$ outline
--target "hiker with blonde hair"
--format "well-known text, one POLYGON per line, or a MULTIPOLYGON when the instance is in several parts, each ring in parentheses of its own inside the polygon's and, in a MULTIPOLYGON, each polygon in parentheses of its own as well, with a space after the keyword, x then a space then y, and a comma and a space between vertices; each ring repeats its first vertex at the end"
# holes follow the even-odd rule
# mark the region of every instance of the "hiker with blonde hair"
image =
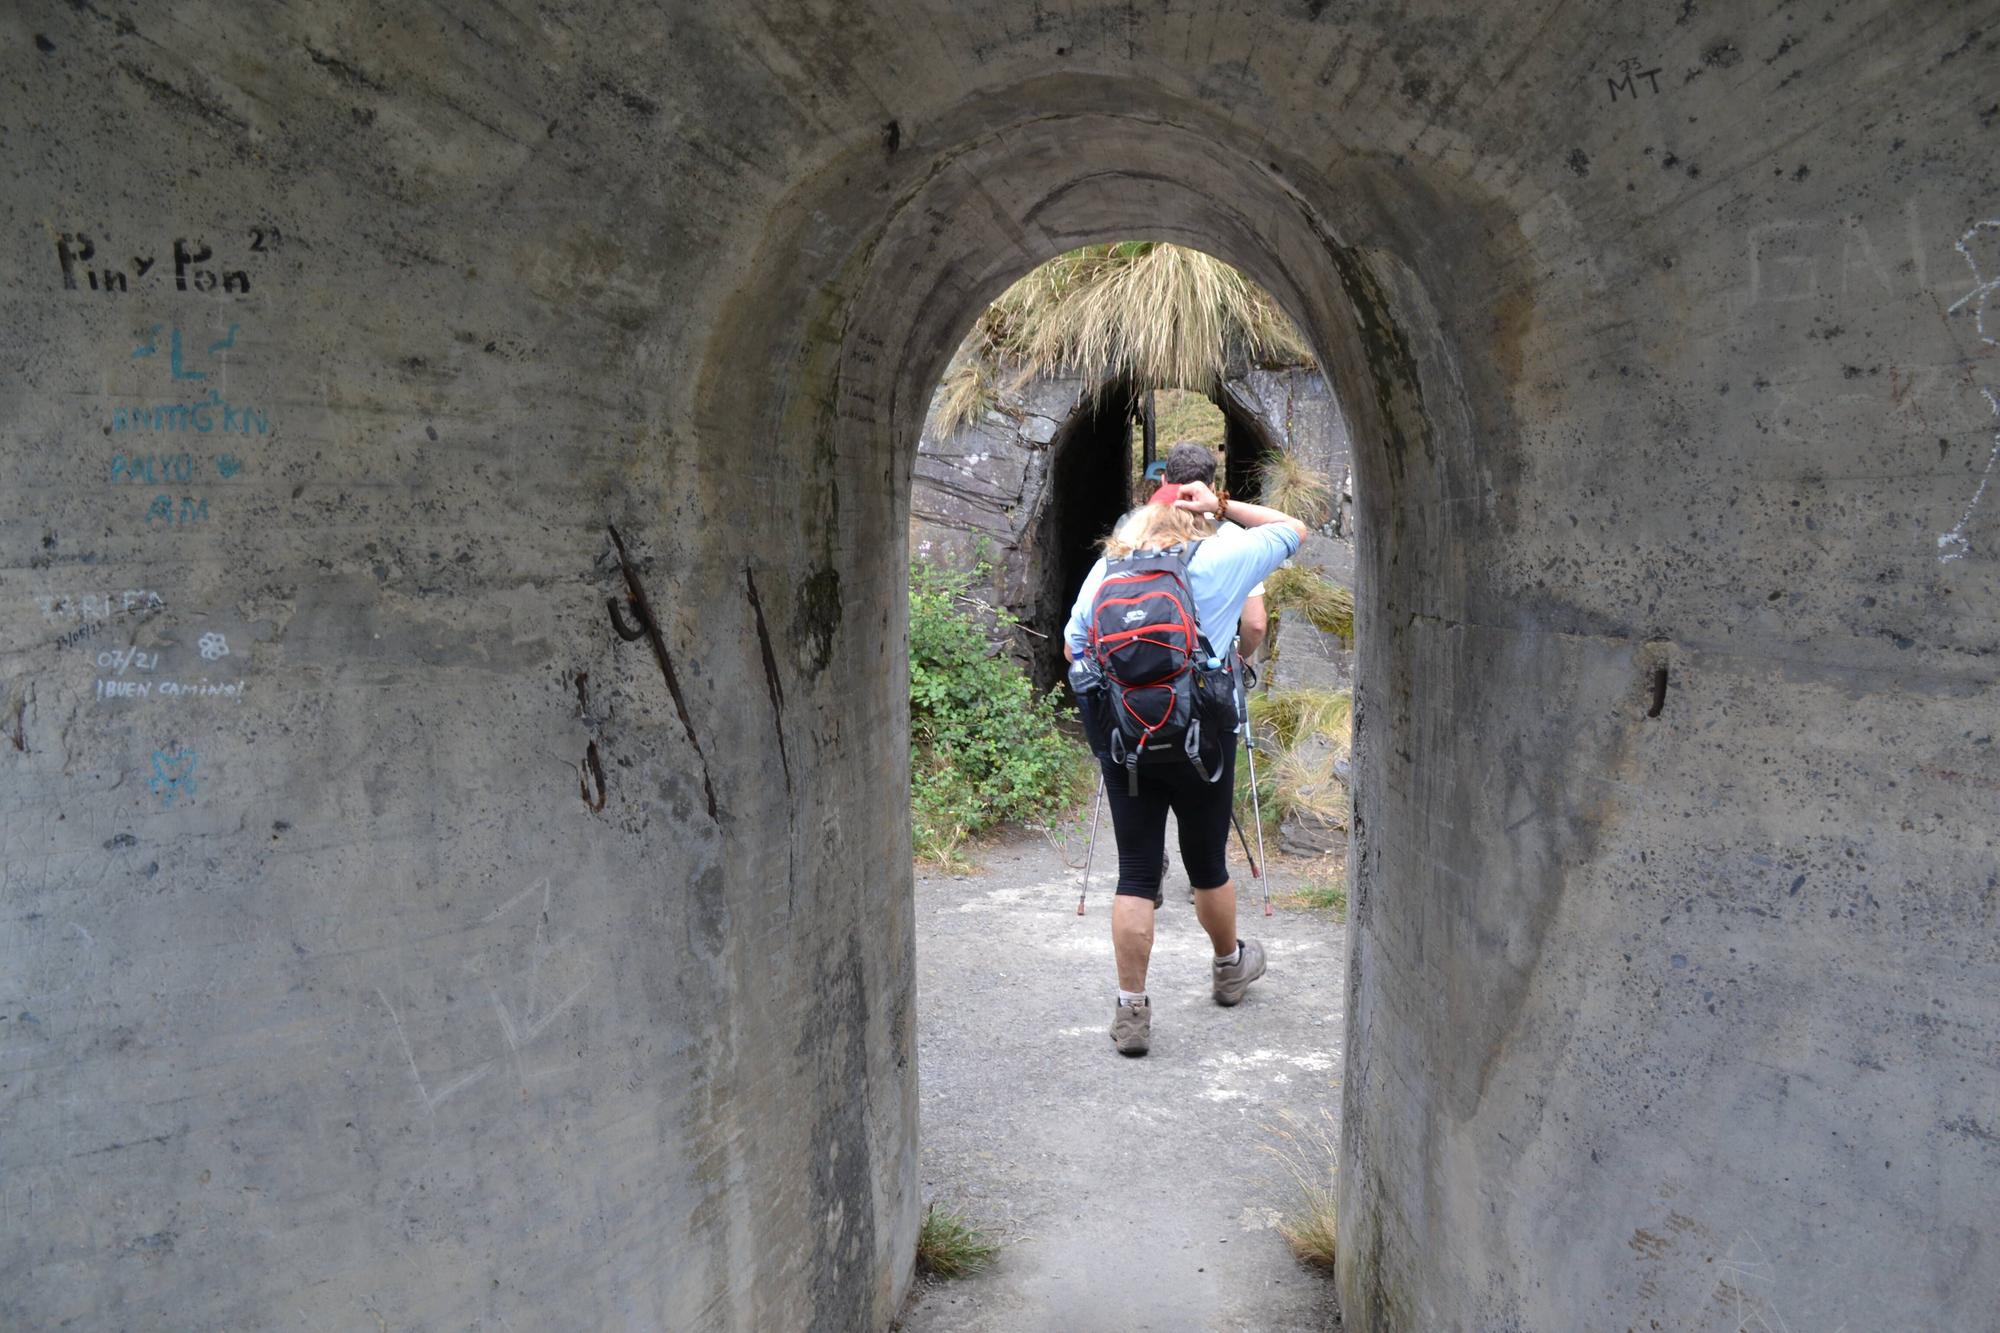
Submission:
MULTIPOLYGON (((1150 1016, 1146 980, 1161 889, 1166 817, 1170 809, 1178 820, 1182 858, 1195 892, 1195 911, 1214 948, 1211 990, 1216 1003, 1233 1007, 1266 968, 1263 947, 1236 934, 1236 892, 1227 867, 1227 844, 1234 790, 1234 711, 1226 718, 1210 714, 1211 726, 1191 728, 1200 745, 1181 762, 1117 763, 1099 749, 1118 853, 1119 875, 1111 916, 1119 991, 1110 1036, 1121 1055, 1141 1056, 1150 1048, 1150 1016)), ((1140 561, 1175 573, 1191 599, 1203 662, 1225 674, 1245 601, 1262 580, 1298 550, 1307 530, 1302 521, 1271 508, 1219 495, 1205 482, 1161 485, 1148 502, 1119 521, 1080 590, 1065 632, 1065 653, 1072 660, 1104 656, 1103 612, 1107 604, 1098 598, 1109 574, 1120 587, 1107 563, 1140 561)))

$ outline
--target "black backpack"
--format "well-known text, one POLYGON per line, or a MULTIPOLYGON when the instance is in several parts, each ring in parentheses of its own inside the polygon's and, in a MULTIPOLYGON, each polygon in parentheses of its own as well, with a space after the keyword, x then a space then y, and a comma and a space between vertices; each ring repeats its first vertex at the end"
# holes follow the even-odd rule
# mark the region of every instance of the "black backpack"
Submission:
POLYGON ((1144 549, 1106 562, 1106 574, 1091 603, 1083 671, 1071 673, 1094 749, 1103 758, 1127 769, 1128 793, 1136 796, 1138 764, 1189 761, 1208 783, 1220 780, 1221 762, 1211 771, 1202 762, 1203 720, 1218 685, 1205 677, 1226 674, 1200 632, 1186 570, 1200 542, 1161 551, 1144 549))

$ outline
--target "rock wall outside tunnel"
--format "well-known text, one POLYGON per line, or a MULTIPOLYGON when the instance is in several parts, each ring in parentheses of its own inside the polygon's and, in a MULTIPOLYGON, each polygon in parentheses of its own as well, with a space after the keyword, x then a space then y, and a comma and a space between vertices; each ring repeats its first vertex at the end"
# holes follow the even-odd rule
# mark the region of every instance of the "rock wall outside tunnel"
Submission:
POLYGON ((1995 525, 1986 481, 1996 445, 1994 5, 1349 8, 875 3, 835 7, 372 5, 15 6, 0 17, 2 436, 15 481, 4 512, 8 745, 0 1323, 880 1328, 901 1299, 918 1215, 901 635, 909 468, 930 386, 973 315, 1015 275, 1078 243, 1144 234, 1206 247, 1251 272, 1311 331, 1353 424, 1360 546, 1359 790, 1341 1192, 1343 1305, 1356 1328, 1969 1327, 2000 1304, 1986 1218, 1996 1190, 1995 525), (614 634, 636 582, 658 633, 614 634))
MULTIPOLYGON (((914 557, 968 574, 971 598, 988 607, 1005 608, 1020 624, 1005 626, 976 606, 997 651, 1010 652, 1029 671, 1038 691, 1057 686, 1066 668, 1060 637, 1077 592, 1111 527, 1133 502, 1132 391, 1123 385, 1092 386, 1068 377, 1021 377, 1003 368, 995 377, 993 404, 970 420, 942 431, 935 409, 927 416, 913 467, 910 533, 914 557)), ((1228 423, 1227 485, 1245 499, 1259 498, 1260 468, 1272 450, 1290 454, 1327 481, 1332 493, 1325 525, 1309 539, 1301 559, 1348 589, 1354 580, 1350 447, 1347 428, 1323 376, 1314 369, 1235 367, 1217 389, 1228 423)), ((1286 685, 1348 686, 1352 654, 1341 641, 1295 616, 1284 637, 1286 685)), ((1160 439, 1162 454, 1174 440, 1160 439)))

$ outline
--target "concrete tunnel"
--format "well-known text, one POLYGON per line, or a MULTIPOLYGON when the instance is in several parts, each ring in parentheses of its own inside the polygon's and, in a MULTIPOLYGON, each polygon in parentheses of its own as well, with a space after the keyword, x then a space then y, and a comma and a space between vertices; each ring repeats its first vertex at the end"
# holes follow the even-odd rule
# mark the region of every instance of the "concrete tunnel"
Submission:
POLYGON ((2000 1299, 1991 1205, 2000 1194, 2000 757, 2000 487, 2000 137, 1993 0, 1752 5, 996 3, 238 5, 28 1, 2 13, 0 423, 8 460, 4 920, 0 943, 0 1326, 882 1329, 905 1294, 919 1212, 903 635, 908 475, 928 392, 979 307, 1037 262, 1082 243, 1144 236, 1204 247, 1254 275, 1310 334, 1353 422, 1360 541, 1356 815, 1338 1290, 1355 1329, 1987 1328, 2000 1299))

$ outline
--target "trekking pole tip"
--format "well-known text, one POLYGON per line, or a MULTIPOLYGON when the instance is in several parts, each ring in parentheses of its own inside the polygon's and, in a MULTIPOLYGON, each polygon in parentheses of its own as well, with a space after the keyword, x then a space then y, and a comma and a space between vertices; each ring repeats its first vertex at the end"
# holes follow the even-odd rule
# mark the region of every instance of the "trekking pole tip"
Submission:
POLYGON ((1083 903, 1080 899, 1076 909, 1076 914, 1080 916, 1085 916, 1085 908, 1083 903))
POLYGON ((1263 903, 1263 915, 1268 918, 1274 916, 1274 911, 1272 905, 1268 899, 1263 903))

